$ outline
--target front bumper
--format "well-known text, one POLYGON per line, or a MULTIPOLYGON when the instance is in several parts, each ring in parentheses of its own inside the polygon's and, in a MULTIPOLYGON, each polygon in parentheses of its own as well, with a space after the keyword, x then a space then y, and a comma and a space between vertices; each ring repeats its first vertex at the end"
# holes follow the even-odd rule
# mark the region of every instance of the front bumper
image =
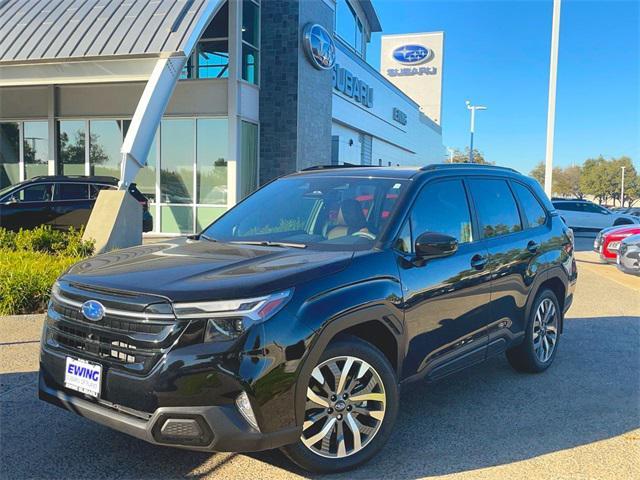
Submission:
POLYGON ((39 398, 81 416, 113 429, 153 444, 168 446, 200 451, 219 451, 248 452, 272 449, 296 442, 301 434, 300 428, 295 427, 268 433, 261 433, 250 427, 233 405, 180 407, 162 407, 149 414, 107 403, 98 403, 49 386, 41 370, 39 377, 39 398))

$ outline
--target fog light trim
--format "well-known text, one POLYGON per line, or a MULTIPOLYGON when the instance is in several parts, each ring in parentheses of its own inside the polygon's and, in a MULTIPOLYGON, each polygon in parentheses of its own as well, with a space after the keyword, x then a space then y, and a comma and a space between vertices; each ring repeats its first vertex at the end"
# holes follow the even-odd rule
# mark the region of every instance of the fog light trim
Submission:
POLYGON ((247 394, 243 391, 236 399, 235 403, 239 411, 244 418, 250 426, 254 428, 255 430, 260 431, 257 421, 247 394))

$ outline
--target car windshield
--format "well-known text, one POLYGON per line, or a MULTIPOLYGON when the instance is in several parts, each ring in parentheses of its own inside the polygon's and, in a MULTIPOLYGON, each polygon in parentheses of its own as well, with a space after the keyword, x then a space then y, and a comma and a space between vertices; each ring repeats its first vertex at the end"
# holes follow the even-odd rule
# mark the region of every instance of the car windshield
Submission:
POLYGON ((278 180, 257 191, 207 228, 203 233, 204 238, 217 241, 256 244, 268 244, 287 247, 356 250, 371 248, 393 213, 399 196, 406 186, 406 181, 386 178, 363 178, 311 175, 304 177, 291 177, 278 180))

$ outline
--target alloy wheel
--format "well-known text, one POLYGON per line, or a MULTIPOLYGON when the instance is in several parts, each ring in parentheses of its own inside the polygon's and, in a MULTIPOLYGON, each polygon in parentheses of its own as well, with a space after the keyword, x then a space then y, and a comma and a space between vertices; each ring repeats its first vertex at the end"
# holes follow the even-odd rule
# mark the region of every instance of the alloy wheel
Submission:
POLYGON ((538 360, 542 363, 546 363, 551 357, 554 351, 557 342, 558 334, 558 317, 557 310, 553 301, 546 297, 539 305, 534 319, 533 328, 533 343, 534 351, 538 360))
POLYGON ((361 451, 370 443, 381 427, 385 415, 386 397, 384 386, 379 373, 369 364, 360 358, 349 356, 341 356, 329 359, 314 368, 307 390, 305 416, 301 441, 310 450, 320 456, 330 458, 343 458, 361 451))

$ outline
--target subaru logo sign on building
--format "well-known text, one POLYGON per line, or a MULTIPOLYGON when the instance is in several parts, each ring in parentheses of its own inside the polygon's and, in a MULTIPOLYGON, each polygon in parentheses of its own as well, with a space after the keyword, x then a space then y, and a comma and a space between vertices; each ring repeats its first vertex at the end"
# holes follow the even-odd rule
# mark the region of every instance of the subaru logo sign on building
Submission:
POLYGON ((311 63, 317 68, 323 70, 329 70, 334 66, 336 57, 336 47, 332 35, 322 26, 318 24, 307 24, 304 29, 303 34, 304 49, 311 63))
POLYGON ((82 304, 81 309, 83 316, 89 320, 94 321, 99 321, 104 317, 105 313, 105 308, 99 301, 89 300, 82 304))
POLYGON ((427 62, 433 58, 433 51, 426 47, 421 45, 404 45, 395 49, 392 54, 393 58, 399 62, 406 65, 419 65, 427 62))
POLYGON ((383 35, 381 39, 381 52, 380 73, 419 105, 422 112, 437 124, 441 123, 441 104, 444 32, 439 32, 412 34, 383 35))

